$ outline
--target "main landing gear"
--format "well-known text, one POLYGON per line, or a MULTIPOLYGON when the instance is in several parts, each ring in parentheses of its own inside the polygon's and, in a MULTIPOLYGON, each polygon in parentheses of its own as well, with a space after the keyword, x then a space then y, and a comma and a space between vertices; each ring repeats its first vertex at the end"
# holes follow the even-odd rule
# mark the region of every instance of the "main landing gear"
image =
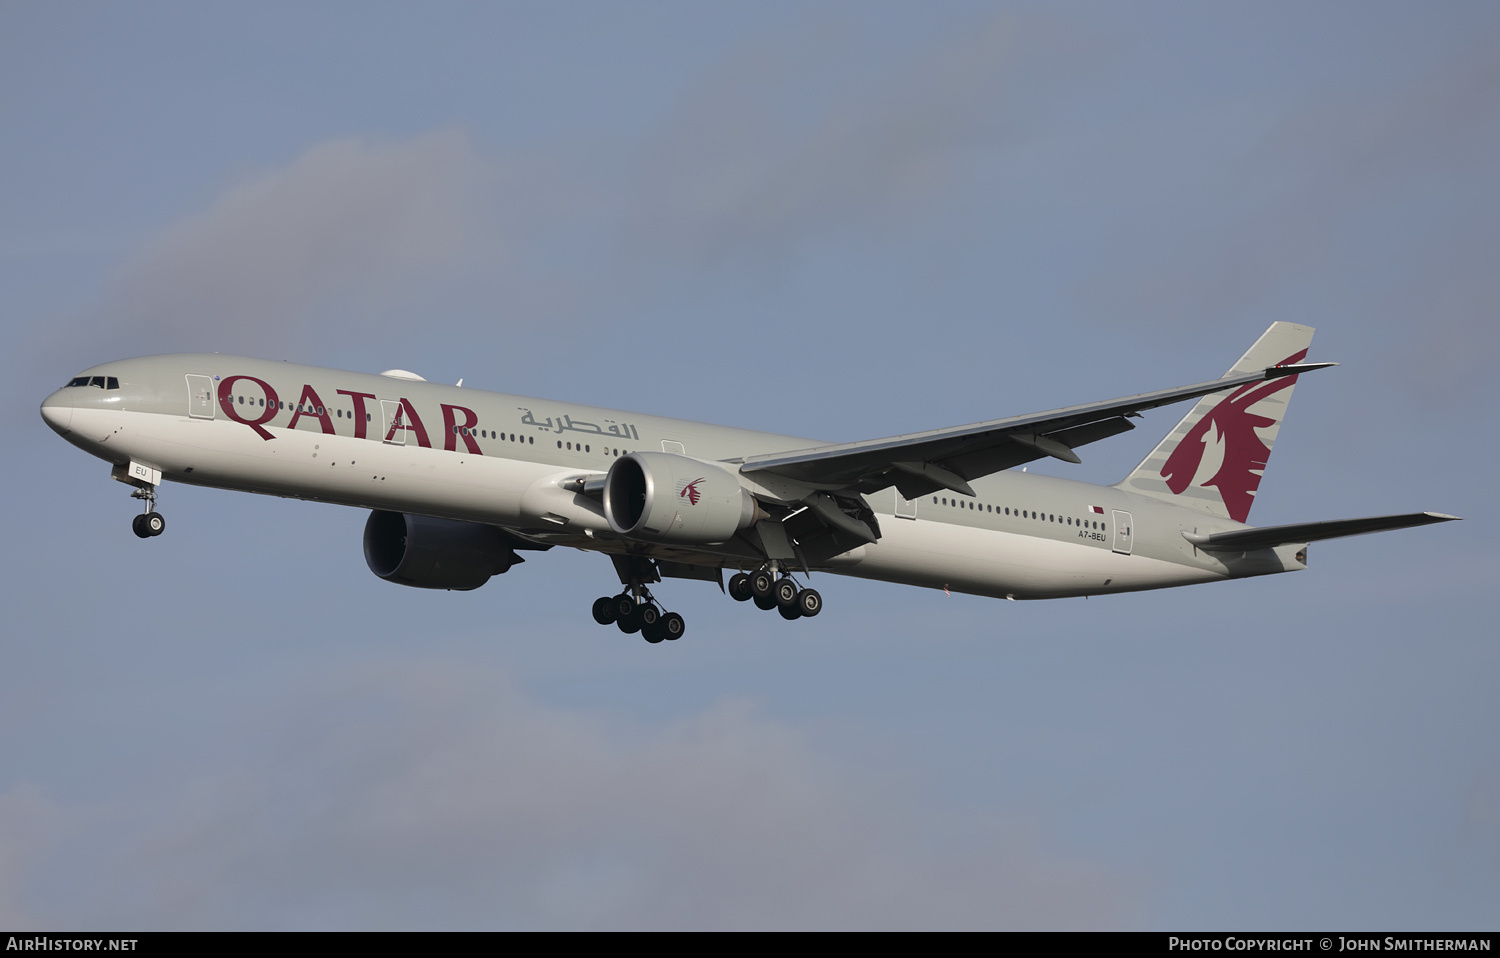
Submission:
POLYGON ((822 609, 821 595, 812 588, 801 589, 791 577, 785 573, 778 579, 774 568, 760 570, 750 573, 738 573, 730 578, 727 588, 729 595, 737 601, 753 601, 757 607, 766 610, 776 609, 783 618, 788 620, 816 616, 822 609))
POLYGON ((155 510, 156 496, 155 486, 146 486, 133 490, 131 497, 144 500, 146 511, 132 520, 132 529, 137 536, 143 539, 158 536, 165 530, 165 518, 155 510))
MULTIPOLYGON (((601 625, 613 624, 627 634, 641 633, 648 642, 654 643, 681 638, 685 630, 684 620, 679 614, 662 610, 643 582, 649 577, 641 568, 632 568, 628 560, 616 558, 616 564, 626 588, 620 594, 595 600, 591 610, 594 620, 601 625)), ((815 616, 822 611, 822 599, 817 590, 800 588, 787 572, 773 560, 766 568, 749 573, 737 573, 730 578, 727 587, 729 595, 739 601, 753 600, 758 607, 767 610, 775 609, 786 620, 815 616)))
POLYGON ((593 602, 592 613, 595 621, 602 625, 615 624, 623 632, 629 634, 640 633, 650 644, 679 638, 685 633, 685 623, 682 616, 674 612, 663 612, 649 592, 643 586, 636 589, 639 595, 632 595, 630 590, 612 597, 602 597, 593 602))

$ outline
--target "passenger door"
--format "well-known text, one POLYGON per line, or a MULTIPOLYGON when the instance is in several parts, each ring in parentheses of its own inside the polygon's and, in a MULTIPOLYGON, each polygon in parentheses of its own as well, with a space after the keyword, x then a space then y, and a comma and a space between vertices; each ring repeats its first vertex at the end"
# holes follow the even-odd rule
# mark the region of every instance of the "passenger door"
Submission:
POLYGON ((1113 551, 1125 555, 1130 555, 1132 551, 1133 535, 1133 521, 1131 513, 1115 510, 1112 513, 1114 524, 1113 551))
POLYGON ((213 420, 215 415, 214 387, 210 376, 187 374, 186 378, 188 389, 188 413, 191 418, 213 420))

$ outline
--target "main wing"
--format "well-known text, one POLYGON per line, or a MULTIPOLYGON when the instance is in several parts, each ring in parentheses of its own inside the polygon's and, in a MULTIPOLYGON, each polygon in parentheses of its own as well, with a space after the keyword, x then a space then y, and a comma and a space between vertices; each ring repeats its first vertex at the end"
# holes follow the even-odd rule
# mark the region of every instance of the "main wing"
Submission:
POLYGON ((968 481, 1048 456, 1075 463, 1081 462, 1073 449, 1135 428, 1127 419, 1146 410, 1258 382, 1297 375, 1337 363, 1306 363, 1272 366, 1254 372, 1133 396, 962 426, 859 442, 830 445, 744 458, 739 470, 750 477, 762 473, 788 478, 829 491, 872 493, 893 485, 909 500, 944 488, 968 496, 976 495, 968 481))

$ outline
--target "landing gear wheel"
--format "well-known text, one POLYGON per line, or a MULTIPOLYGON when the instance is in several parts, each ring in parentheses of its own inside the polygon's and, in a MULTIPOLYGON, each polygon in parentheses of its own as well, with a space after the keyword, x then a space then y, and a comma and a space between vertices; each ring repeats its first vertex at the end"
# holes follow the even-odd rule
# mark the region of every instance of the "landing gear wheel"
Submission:
POLYGON ((602 597, 594 601, 591 611, 594 619, 599 625, 608 625, 616 622, 616 616, 614 608, 615 601, 613 597, 602 597))
POLYGON ((777 606, 778 611, 783 618, 789 620, 793 620, 803 617, 796 604, 786 606, 777 606))
POLYGON ((822 609, 821 595, 815 590, 809 589, 799 591, 796 602, 796 606, 801 615, 807 617, 816 616, 822 609))
POLYGON ((135 535, 141 538, 148 538, 152 536, 151 531, 147 528, 145 523, 146 517, 143 513, 134 517, 132 521, 132 529, 135 535))
POLYGON ((144 519, 143 526, 147 529, 150 536, 158 536, 164 532, 165 526, 165 521, 163 516, 159 513, 153 511, 145 514, 144 519))
POLYGON ((681 637, 685 631, 685 622, 682 616, 674 612, 667 612, 661 619, 658 625, 658 630, 667 640, 675 640, 681 637))
POLYGON ((638 610, 633 610, 630 614, 617 618, 615 624, 621 631, 627 634, 632 634, 642 631, 643 625, 638 610))
POLYGON ((753 600, 756 606, 761 609, 768 611, 778 607, 773 596, 755 596, 753 600))
POLYGON ((637 604, 634 598, 628 593, 622 593, 612 598, 614 618, 617 622, 630 617, 636 610, 637 604))
POLYGON ((737 601, 748 601, 752 596, 750 588, 750 577, 744 573, 738 573, 730 578, 727 589, 729 595, 737 601))
POLYGON ((785 608, 792 607, 796 605, 799 590, 795 582, 790 578, 782 578, 776 582, 773 597, 778 607, 785 608))
POLYGON ((653 644, 657 644, 669 637, 664 632, 659 622, 650 626, 642 628, 642 634, 646 641, 653 644))
POLYGON ((749 580, 752 597, 757 598, 765 598, 771 596, 775 586, 775 579, 769 572, 761 570, 750 575, 749 580))
POLYGON ((650 632, 655 628, 662 618, 662 611, 654 605, 646 604, 639 607, 636 614, 644 631, 650 632))

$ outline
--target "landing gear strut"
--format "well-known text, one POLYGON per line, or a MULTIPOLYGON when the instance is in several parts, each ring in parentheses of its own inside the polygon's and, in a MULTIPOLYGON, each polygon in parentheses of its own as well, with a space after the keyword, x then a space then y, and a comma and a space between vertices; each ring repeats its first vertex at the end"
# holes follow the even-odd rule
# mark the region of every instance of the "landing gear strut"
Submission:
POLYGON ((730 578, 727 588, 728 594, 737 601, 752 600, 757 607, 767 611, 775 609, 787 620, 816 616, 822 609, 821 595, 814 589, 800 589, 794 580, 783 569, 778 579, 778 570, 774 561, 768 568, 749 573, 738 573, 730 578))
POLYGON ((165 528, 164 516, 155 511, 156 495, 156 486, 148 485, 137 489, 131 493, 131 497, 143 500, 145 505, 145 512, 132 520, 132 529, 139 538, 148 538, 161 535, 165 528))

